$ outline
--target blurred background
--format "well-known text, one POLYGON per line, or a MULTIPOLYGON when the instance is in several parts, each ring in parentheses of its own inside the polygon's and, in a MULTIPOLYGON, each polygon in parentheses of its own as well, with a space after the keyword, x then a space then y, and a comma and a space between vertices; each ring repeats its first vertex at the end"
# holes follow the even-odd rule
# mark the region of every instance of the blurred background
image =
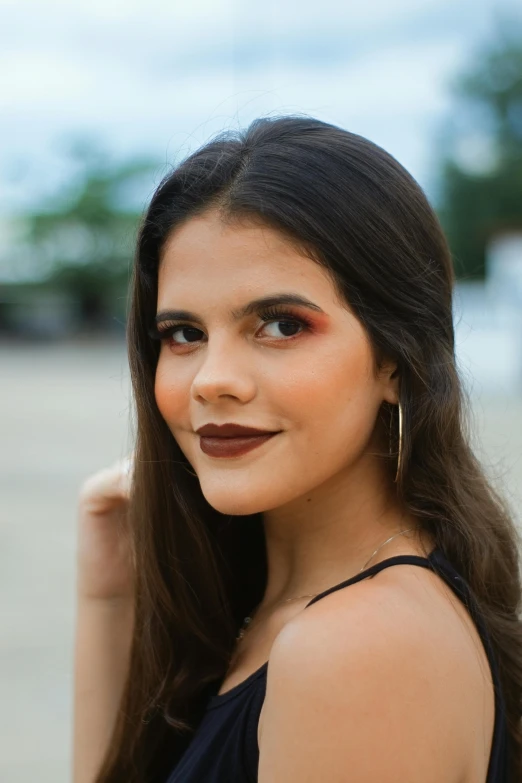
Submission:
POLYGON ((169 168, 222 129, 242 127, 261 114, 307 113, 370 138, 396 157, 420 183, 440 216, 453 252, 458 279, 455 304, 458 361, 471 400, 474 445, 491 478, 506 496, 519 523, 522 519, 522 14, 519 0, 433 0, 301 1, 196 0, 186 3, 157 0, 0 0, 0 492, 0 780, 4 783, 60 783, 70 780, 75 592, 76 500, 80 482, 90 473, 127 453, 131 447, 131 400, 124 341, 129 273, 138 221, 154 189, 169 168))

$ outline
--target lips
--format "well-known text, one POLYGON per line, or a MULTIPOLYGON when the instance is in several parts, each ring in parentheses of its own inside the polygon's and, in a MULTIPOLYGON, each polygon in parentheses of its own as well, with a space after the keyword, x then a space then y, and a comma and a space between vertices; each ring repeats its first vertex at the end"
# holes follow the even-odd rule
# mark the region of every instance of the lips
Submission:
POLYGON ((272 438, 279 433, 275 432, 270 432, 260 435, 251 435, 236 437, 200 436, 200 446, 202 451, 209 456, 218 457, 231 457, 240 456, 260 446, 272 438))
POLYGON ((218 424, 208 423, 197 429, 196 432, 202 436, 216 437, 220 438, 227 437, 233 438, 237 437, 258 436, 271 434, 275 431, 271 431, 264 429, 260 429, 234 423, 227 423, 219 425, 218 424))

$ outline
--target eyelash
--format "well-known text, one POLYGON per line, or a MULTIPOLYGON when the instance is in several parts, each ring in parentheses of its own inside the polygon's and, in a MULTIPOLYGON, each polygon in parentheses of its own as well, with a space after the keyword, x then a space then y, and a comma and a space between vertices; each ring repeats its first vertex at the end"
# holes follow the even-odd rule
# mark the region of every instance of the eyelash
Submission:
MULTIPOLYGON (((289 342, 300 336, 302 332, 311 329, 312 325, 311 321, 302 316, 298 317, 286 310, 274 307, 265 309, 259 314, 262 321, 266 323, 274 321, 287 321, 298 324, 303 327, 303 330, 292 336, 286 338, 282 338, 284 342, 289 342)), ((160 328, 154 325, 149 331, 149 336, 153 339, 162 342, 167 342, 176 330, 183 328, 189 328, 201 331, 189 323, 179 322, 160 328)), ((195 345, 198 341, 186 343, 182 345, 195 345)))

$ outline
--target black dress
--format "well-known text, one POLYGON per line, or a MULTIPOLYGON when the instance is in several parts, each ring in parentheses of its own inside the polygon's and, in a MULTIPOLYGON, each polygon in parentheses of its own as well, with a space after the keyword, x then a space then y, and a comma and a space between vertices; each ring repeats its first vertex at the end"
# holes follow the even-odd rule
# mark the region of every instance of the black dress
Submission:
MULTIPOLYGON (((217 695, 223 680, 214 688, 202 719, 188 746, 165 783, 256 783, 258 779, 259 750, 257 740, 258 721, 266 690, 268 661, 243 681, 223 694, 217 695)), ((396 564, 412 564, 432 569, 449 585, 458 597, 467 607, 481 637, 489 662, 495 690, 495 719, 493 740, 489 763, 487 783, 507 783, 507 733, 505 707, 500 684, 498 670, 489 637, 468 586, 439 549, 434 549, 427 558, 410 555, 395 556, 374 565, 352 578, 342 582, 315 596, 307 605, 308 606, 334 591, 346 587, 396 564)))

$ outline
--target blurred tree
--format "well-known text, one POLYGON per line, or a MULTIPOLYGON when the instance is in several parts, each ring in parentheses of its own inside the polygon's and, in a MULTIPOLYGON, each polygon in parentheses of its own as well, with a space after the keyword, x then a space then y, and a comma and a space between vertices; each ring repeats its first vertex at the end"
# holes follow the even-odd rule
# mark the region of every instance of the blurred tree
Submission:
POLYGON ((116 300, 125 299, 138 224, 147 196, 153 190, 153 175, 158 169, 158 162, 143 158, 124 162, 117 162, 92 141, 77 141, 71 147, 71 181, 45 204, 24 216, 24 251, 28 256, 36 278, 40 278, 42 286, 65 293, 79 304, 81 321, 88 327, 103 327, 114 316, 116 300))
POLYGON ((480 46, 468 71, 454 81, 455 110, 441 138, 446 151, 443 162, 438 212, 450 243, 458 277, 483 278, 485 274, 485 252, 488 240, 494 234, 505 229, 522 227, 522 25, 519 19, 499 17, 496 23, 496 31, 488 41, 480 46))

